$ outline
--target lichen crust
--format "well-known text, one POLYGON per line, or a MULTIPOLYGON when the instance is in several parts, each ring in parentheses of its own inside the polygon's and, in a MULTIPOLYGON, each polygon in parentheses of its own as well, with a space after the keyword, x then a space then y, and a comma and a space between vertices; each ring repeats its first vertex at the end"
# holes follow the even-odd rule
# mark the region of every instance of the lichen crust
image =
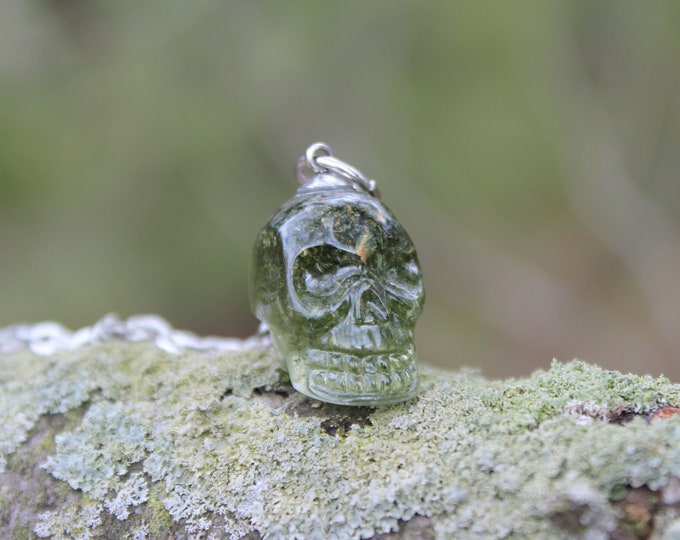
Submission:
POLYGON ((680 511, 671 489, 680 477, 680 416, 650 421, 650 414, 661 407, 680 404, 680 387, 665 379, 621 374, 581 362, 558 363, 523 380, 489 381, 474 371, 443 372, 424 367, 420 395, 404 403, 357 412, 357 408, 318 403, 293 391, 272 350, 259 348, 230 353, 187 352, 172 356, 149 345, 113 342, 41 358, 24 351, 0 357, 0 516, 17 531, 43 538, 94 538, 117 531, 117 537, 138 538, 241 538, 251 533, 262 538, 359 539, 399 530, 409 519, 425 517, 433 538, 605 538, 621 527, 623 511, 615 502, 635 490, 646 489, 660 500, 652 526, 658 537, 680 531, 680 511), (40 474, 62 490, 33 512, 19 512, 21 478, 40 474), (33 470, 16 458, 36 440, 40 420, 69 414, 81 411, 35 453, 42 456, 33 470))

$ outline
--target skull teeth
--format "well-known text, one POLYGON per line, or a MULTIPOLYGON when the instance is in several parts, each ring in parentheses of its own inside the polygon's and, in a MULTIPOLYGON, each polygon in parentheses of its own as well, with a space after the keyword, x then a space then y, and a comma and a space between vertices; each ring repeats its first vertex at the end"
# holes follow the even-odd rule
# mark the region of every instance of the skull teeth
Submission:
POLYGON ((388 352, 368 354, 362 356, 343 351, 308 350, 306 362, 310 370, 322 370, 358 374, 377 374, 381 373, 388 374, 407 370, 413 366, 414 360, 414 350, 410 349, 405 352, 388 352))
POLYGON ((325 351, 312 351, 310 358, 310 368, 307 375, 309 388, 320 394, 326 394, 367 396, 371 395, 392 394, 396 395, 410 392, 416 388, 417 380, 412 352, 404 353, 386 353, 362 357, 344 353, 325 351))
POLYGON ((326 392, 331 392, 341 394, 374 394, 391 393, 398 394, 412 389, 414 380, 413 373, 406 371, 400 373, 394 372, 390 374, 360 374, 323 370, 313 370, 309 376, 309 386, 314 389, 322 389, 326 392))

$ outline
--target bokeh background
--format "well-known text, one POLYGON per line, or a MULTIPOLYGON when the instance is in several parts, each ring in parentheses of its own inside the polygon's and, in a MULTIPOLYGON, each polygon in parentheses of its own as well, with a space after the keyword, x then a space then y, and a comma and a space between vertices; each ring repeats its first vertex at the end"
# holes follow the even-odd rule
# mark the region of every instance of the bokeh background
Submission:
POLYGON ((295 191, 294 164, 310 143, 323 139, 340 156, 378 181, 384 199, 414 238, 425 274, 427 302, 416 334, 421 361, 445 367, 475 366, 494 377, 524 375, 557 359, 581 358, 614 369, 680 378, 680 2, 558 1, 554 2, 296 1, 167 0, 146 2, 89 0, 3 0, 0 9, 0 325, 53 319, 73 328, 89 325, 106 313, 159 313, 177 326, 205 334, 247 336, 258 326, 248 307, 247 276, 252 240, 271 213, 295 191))

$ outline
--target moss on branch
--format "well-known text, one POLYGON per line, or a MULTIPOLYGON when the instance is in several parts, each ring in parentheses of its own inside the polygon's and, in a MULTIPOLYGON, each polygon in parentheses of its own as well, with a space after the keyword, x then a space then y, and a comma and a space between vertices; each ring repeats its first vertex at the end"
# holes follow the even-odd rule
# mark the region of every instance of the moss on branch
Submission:
POLYGON ((550 369, 520 380, 488 381, 473 371, 443 372, 422 368, 422 394, 409 402, 375 409, 334 406, 315 402, 295 392, 268 349, 254 348, 232 353, 165 353, 148 344, 108 343, 41 358, 23 350, 0 358, 0 537, 84 538, 320 538, 611 538, 680 537, 680 420, 672 407, 680 404, 680 387, 665 380, 607 371, 582 362, 553 363, 550 369))

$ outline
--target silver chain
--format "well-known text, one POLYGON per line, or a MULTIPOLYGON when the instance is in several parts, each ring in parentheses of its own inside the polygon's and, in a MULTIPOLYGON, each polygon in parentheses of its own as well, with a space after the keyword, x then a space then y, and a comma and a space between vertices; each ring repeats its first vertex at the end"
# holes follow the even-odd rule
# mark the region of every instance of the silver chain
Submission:
POLYGON ((155 315, 138 315, 122 320, 113 314, 108 314, 91 326, 72 331, 55 322, 48 321, 31 325, 19 324, 0 329, 0 354, 10 353, 26 348, 30 349, 34 354, 48 356, 60 351, 77 349, 88 345, 113 341, 138 342, 146 341, 151 342, 161 350, 174 354, 178 354, 185 350, 214 351, 238 351, 264 345, 269 340, 264 327, 255 335, 245 339, 217 337, 212 336, 202 337, 188 331, 176 330, 162 317, 155 315))

